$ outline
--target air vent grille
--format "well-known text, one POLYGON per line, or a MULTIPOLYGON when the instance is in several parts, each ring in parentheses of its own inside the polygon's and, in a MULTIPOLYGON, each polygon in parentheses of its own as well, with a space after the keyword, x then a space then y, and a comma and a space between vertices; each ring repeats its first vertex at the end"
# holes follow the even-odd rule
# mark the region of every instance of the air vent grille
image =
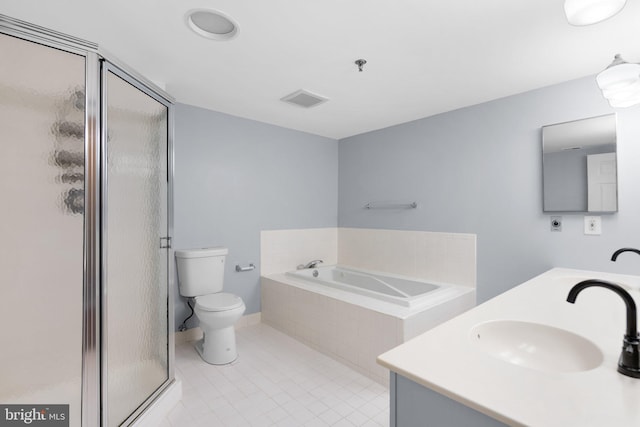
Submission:
POLYGON ((312 93, 305 90, 299 90, 286 96, 281 99, 282 101, 296 105, 304 108, 308 108, 316 106, 327 101, 329 99, 312 93))

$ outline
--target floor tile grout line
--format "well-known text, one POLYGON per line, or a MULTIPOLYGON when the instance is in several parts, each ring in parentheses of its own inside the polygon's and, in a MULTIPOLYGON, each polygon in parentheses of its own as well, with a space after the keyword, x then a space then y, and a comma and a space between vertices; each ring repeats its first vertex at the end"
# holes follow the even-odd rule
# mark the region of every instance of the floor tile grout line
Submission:
MULTIPOLYGON (((302 424, 314 422, 314 425, 332 425, 341 421, 359 424, 380 424, 380 418, 388 418, 388 405, 379 409, 380 398, 389 397, 383 386, 284 334, 266 325, 258 324, 243 328, 238 334, 238 346, 241 356, 236 363, 222 367, 208 365, 199 358, 191 347, 192 343, 180 343, 176 349, 177 372, 181 377, 187 394, 198 396, 210 411, 209 415, 220 420, 231 420, 233 424, 253 426, 258 416, 266 417, 279 409, 291 417, 275 421, 270 417, 267 425, 292 425, 291 421, 300 419, 302 424), (337 392, 342 398, 340 409, 342 413, 336 412, 327 401, 327 396, 335 396, 337 392), (330 423, 321 416, 331 412, 339 416, 330 423), (289 399, 277 401, 274 396, 287 395, 289 399), (314 412, 309 409, 324 406, 324 411, 314 412), (242 414, 243 405, 253 405, 242 414), (211 405, 218 402, 218 412, 211 405), (212 402, 206 402, 212 396, 217 396, 212 402)), ((179 422, 179 415, 189 419, 188 408, 202 405, 181 405, 183 413, 178 412, 167 418, 170 427, 179 422)))

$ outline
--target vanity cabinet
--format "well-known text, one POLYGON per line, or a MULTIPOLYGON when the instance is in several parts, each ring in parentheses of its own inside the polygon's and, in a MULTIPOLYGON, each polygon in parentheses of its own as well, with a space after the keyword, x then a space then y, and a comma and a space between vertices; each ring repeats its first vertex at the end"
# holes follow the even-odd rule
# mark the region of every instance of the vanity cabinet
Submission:
POLYGON ((459 427, 463 426, 484 427, 503 427, 507 425, 499 421, 423 386, 397 373, 391 372, 390 383, 390 389, 391 405, 390 410, 391 418, 390 427, 459 427))
POLYGON ((554 268, 430 330, 379 356, 377 362, 391 371, 391 425, 397 427, 559 426, 606 427, 640 426, 640 380, 622 374, 617 370, 620 351, 620 338, 628 321, 625 308, 619 296, 594 283, 613 282, 626 290, 640 307, 640 277, 601 272, 554 268), (596 288, 582 294, 576 304, 569 304, 577 291, 575 285, 586 281, 596 288))

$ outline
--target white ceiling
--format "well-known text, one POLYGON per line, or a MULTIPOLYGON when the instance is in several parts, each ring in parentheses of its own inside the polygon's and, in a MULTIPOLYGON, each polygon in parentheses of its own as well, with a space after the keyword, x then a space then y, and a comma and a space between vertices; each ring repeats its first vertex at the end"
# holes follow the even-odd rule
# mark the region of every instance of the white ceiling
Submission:
POLYGON ((564 20, 563 0, 144 0, 0 0, 0 13, 95 42, 164 88, 179 102, 333 138, 338 139, 600 72, 619 52, 629 62, 640 62, 640 0, 629 0, 622 12, 607 21, 588 27, 573 27, 564 20), (186 26, 185 13, 193 8, 211 8, 225 13, 239 24, 239 34, 229 42, 212 41, 195 34, 186 26), (308 110, 281 102, 280 98, 302 88, 330 99, 326 102, 308 110), (364 72, 358 73, 355 59, 367 59, 364 72))

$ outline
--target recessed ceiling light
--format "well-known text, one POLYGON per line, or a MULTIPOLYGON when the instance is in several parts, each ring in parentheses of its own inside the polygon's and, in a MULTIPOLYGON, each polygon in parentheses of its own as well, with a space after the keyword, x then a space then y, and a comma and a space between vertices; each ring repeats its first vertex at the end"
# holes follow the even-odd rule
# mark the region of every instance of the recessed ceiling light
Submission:
POLYGON ((238 33, 238 26, 231 19, 220 12, 214 10, 200 9, 196 9, 188 12, 186 16, 187 24, 189 28, 199 35, 210 39, 222 41, 231 39, 238 33))

